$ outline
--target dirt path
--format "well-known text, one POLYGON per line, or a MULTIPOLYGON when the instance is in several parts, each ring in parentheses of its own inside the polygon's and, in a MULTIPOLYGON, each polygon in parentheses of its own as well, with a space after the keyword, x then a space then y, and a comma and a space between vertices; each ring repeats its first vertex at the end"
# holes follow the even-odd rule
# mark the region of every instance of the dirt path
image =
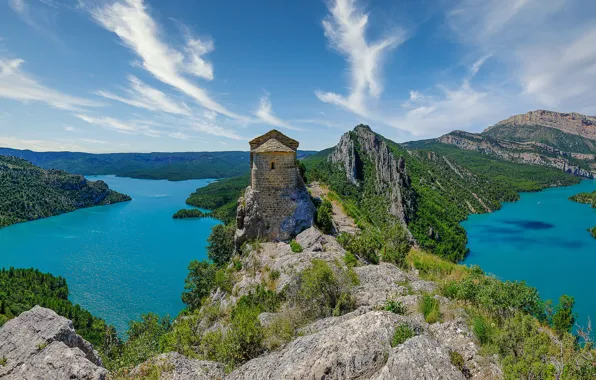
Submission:
MULTIPOLYGON (((354 234, 360 231, 353 219, 346 214, 343 210, 342 206, 335 201, 329 200, 332 204, 333 209, 333 213, 332 217, 335 228, 338 233, 344 232, 354 234)), ((321 199, 326 198, 329 190, 326 186, 323 186, 317 182, 314 182, 308 186, 310 192, 313 197, 321 199)))

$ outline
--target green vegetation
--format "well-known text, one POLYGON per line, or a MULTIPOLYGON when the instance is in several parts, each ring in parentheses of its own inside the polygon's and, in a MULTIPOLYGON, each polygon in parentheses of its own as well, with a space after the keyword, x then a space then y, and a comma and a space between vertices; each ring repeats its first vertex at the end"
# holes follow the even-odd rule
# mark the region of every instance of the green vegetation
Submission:
POLYGON ((415 335, 411 328, 406 324, 404 323, 405 324, 400 324, 395 330, 391 343, 391 347, 395 347, 403 343, 415 335))
POLYGON ((173 215, 174 220, 175 219, 196 218, 202 218, 210 215, 201 211, 202 210, 194 209, 182 209, 178 211, 173 215))
POLYGON ((250 179, 247 174, 246 176, 230 178, 214 182, 204 187, 197 189, 196 192, 192 193, 186 201, 187 204, 204 209, 212 210, 212 215, 216 218, 228 223, 234 220, 236 216, 237 199, 241 196, 244 190, 250 183, 250 179))
POLYGON ((580 203, 589 204, 593 207, 591 208, 596 208, 596 191, 594 191, 590 193, 584 192, 577 194, 569 198, 571 200, 580 203))
POLYGON ((325 199, 317 208, 315 219, 315 224, 323 233, 328 234, 332 234, 334 229, 332 219, 332 214, 333 214, 331 201, 325 199))
POLYGON ((220 225, 213 226, 212 232, 208 238, 208 244, 207 251, 209 259, 217 266, 220 267, 228 263, 233 255, 235 250, 234 241, 234 236, 236 228, 235 224, 220 225))
POLYGON ((427 323, 431 324, 439 321, 441 317, 440 306, 439 301, 430 295, 426 294, 421 299, 419 305, 419 310, 424 316, 427 323))
POLYGON ((391 300, 387 300, 384 309, 393 313, 401 315, 405 315, 407 312, 407 307, 400 302, 398 301, 391 300))
POLYGON ((290 243, 290 245, 292 252, 297 253, 299 253, 303 251, 303 249, 301 245, 295 240, 292 240, 290 243))
POLYGON ((408 256, 408 262, 419 269, 421 276, 426 279, 438 282, 443 295, 460 303, 470 316, 469 323, 480 344, 485 355, 496 355, 500 357, 506 379, 530 378, 551 379, 593 379, 596 375, 596 352, 590 336, 592 331, 579 329, 577 337, 568 332, 574 320, 571 310, 573 306, 573 298, 565 296, 561 297, 559 304, 553 310, 548 302, 542 302, 536 289, 528 286, 523 282, 503 282, 493 277, 487 276, 477 267, 468 268, 444 261, 437 257, 417 250, 412 250, 408 256))
POLYGON ((102 181, 87 181, 83 176, 70 174, 56 170, 43 170, 22 159, 12 157, 0 156, 0 228, 11 224, 43 218, 68 212, 84 207, 110 204, 130 200, 128 196, 113 191, 102 181))
POLYGON ((592 228, 588 230, 595 239, 596 237, 596 226, 592 227, 592 228))
POLYGON ((462 356, 459 352, 455 351, 450 351, 450 362, 457 368, 461 371, 463 372, 465 369, 465 364, 464 360, 462 356))
POLYGON ((109 326, 101 319, 94 317, 91 313, 77 305, 72 304, 68 299, 69 290, 65 279, 33 269, 16 269, 12 267, 8 269, 0 269, 0 325, 37 305, 51 309, 60 315, 73 321, 73 325, 77 332, 96 347, 102 353, 109 354, 120 344, 114 326, 109 326))

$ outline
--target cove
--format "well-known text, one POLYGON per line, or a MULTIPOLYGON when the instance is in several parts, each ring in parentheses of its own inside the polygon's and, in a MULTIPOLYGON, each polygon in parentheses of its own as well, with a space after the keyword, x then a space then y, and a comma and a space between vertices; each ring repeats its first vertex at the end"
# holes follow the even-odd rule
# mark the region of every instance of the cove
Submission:
POLYGON ((503 280, 524 280, 528 284, 537 288, 543 299, 550 299, 556 302, 561 295, 567 294, 575 297, 576 304, 574 310, 578 315, 577 323, 585 328, 588 316, 596 323, 596 298, 594 294, 596 280, 594 276, 596 272, 596 241, 586 229, 596 226, 596 210, 585 204, 575 203, 567 198, 580 192, 590 192, 596 190, 596 180, 583 180, 581 183, 573 186, 547 189, 540 192, 520 194, 521 199, 514 203, 504 203, 502 209, 493 213, 472 215, 461 224, 467 230, 469 254, 463 262, 467 265, 479 265, 485 272, 493 274, 503 280))
POLYGON ((189 262, 194 259, 205 259, 207 240, 211 230, 219 221, 210 218, 177 220, 172 219, 173 213, 186 206, 185 201, 189 194, 213 181, 208 179, 171 182, 164 180, 146 180, 107 176, 88 176, 90 180, 104 180, 112 189, 132 196, 132 201, 113 205, 88 208, 57 216, 14 225, 0 229, 0 267, 36 268, 66 278, 70 292, 69 298, 116 327, 120 334, 125 333, 130 320, 139 318, 141 314, 149 312, 175 317, 183 308, 181 296, 189 262))

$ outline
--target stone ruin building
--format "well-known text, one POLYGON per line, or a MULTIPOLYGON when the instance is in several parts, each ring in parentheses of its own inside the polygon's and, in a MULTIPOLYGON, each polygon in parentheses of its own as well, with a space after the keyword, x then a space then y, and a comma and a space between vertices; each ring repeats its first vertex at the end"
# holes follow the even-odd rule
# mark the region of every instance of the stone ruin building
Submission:
POLYGON ((238 200, 237 225, 235 240, 237 249, 246 241, 261 239, 265 241, 288 241, 304 230, 312 226, 316 209, 311 200, 297 166, 297 151, 299 142, 288 137, 276 130, 272 130, 267 133, 250 141, 250 154, 251 184, 245 191, 244 195, 238 200))

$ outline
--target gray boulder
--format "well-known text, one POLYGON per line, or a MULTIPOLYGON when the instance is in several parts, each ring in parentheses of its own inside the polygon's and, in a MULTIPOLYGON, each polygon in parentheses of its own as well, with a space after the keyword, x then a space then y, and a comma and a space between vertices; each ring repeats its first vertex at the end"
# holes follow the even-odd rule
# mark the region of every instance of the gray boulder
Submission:
POLYGON ((9 380, 64 379, 105 379, 108 371, 102 367, 101 359, 90 343, 86 341, 76 333, 70 320, 60 316, 50 309, 36 306, 29 311, 24 312, 18 317, 8 321, 0 330, 0 358, 5 359, 6 364, 0 366, 0 378, 9 380))

